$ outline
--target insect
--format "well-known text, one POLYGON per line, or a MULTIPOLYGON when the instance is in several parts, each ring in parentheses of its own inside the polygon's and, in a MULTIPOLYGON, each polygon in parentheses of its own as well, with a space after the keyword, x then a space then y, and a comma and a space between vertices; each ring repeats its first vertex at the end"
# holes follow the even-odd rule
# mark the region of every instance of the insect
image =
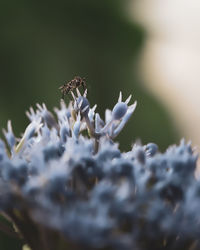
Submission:
POLYGON ((86 88, 86 83, 85 78, 81 78, 80 76, 75 76, 74 79, 71 80, 71 81, 64 83, 65 84, 58 88, 61 90, 62 95, 62 99, 64 99, 64 96, 67 95, 67 94, 75 89, 80 87, 81 85, 85 90, 86 88))

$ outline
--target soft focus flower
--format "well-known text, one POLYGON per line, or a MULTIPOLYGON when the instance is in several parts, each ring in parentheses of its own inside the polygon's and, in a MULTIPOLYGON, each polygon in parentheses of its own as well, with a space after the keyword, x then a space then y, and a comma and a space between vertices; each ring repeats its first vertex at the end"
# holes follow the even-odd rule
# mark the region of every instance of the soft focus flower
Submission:
POLYGON ((7 148, 4 142, 0 140, 0 209, 3 215, 15 225, 15 231, 10 227, 5 230, 24 240, 32 250, 99 249, 139 250, 172 249, 177 250, 199 249, 200 217, 199 213, 200 205, 200 184, 194 177, 197 157, 193 152, 191 145, 181 141, 180 146, 172 146, 164 153, 160 153, 157 144, 151 143, 144 146, 135 144, 129 152, 122 153, 113 139, 122 129, 134 111, 136 104, 128 106, 131 96, 123 103, 121 92, 118 102, 112 110, 106 110, 104 122, 96 111, 96 106, 91 108, 85 93, 82 97, 78 91, 77 96, 73 95, 73 100, 67 107, 62 99, 60 108, 54 109, 58 119, 43 105, 37 105, 37 110, 30 109, 27 113, 30 123, 18 143, 12 131, 11 122, 8 123, 8 130, 4 132, 7 143, 7 148))

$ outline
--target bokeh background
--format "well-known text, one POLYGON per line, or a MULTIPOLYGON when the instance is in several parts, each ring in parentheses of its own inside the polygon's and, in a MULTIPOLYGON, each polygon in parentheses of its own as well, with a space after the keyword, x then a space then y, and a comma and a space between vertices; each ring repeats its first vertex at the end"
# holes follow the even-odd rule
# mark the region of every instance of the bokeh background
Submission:
POLYGON ((191 140, 199 153, 200 135, 199 131, 200 123, 200 100, 199 96, 200 90, 200 1, 196 0, 168 0, 164 1, 160 0, 136 0, 134 1, 129 1, 129 12, 133 20, 137 22, 145 28, 146 34, 145 40, 140 57, 140 67, 142 74, 141 76, 146 86, 153 96, 163 104, 170 114, 175 125, 178 129, 180 135, 185 137, 187 140, 191 140))
MULTIPOLYGON (((169 144, 178 143, 181 137, 191 138, 198 146, 197 132, 194 132, 194 124, 198 129, 199 108, 193 104, 192 100, 197 100, 192 95, 190 78, 198 86, 197 76, 191 73, 194 66, 187 67, 186 61, 194 61, 185 47, 195 49, 190 42, 197 38, 190 31, 192 24, 185 31, 182 22, 187 11, 183 12, 182 21, 176 22, 176 10, 179 14, 181 1, 175 0, 167 0, 163 9, 160 0, 103 0, 99 1, 89 0, 25 1, 1 0, 0 7, 0 23, 1 27, 0 44, 0 128, 6 127, 7 119, 11 119, 15 134, 19 136, 29 122, 24 113, 31 106, 35 107, 35 103, 45 103, 49 109, 59 105, 61 95, 58 89, 65 81, 71 80, 74 76, 79 75, 86 78, 91 106, 97 104, 97 110, 104 118, 104 110, 108 108, 112 109, 118 99, 119 91, 122 91, 124 99, 133 94, 132 102, 136 99, 138 103, 135 113, 118 138, 121 150, 130 150, 131 146, 135 140, 140 139, 142 143, 153 142, 157 143, 163 152, 169 144), (196 115, 191 115, 194 108, 196 115), (190 93, 190 99, 187 95, 182 93, 190 93)), ((21 243, 0 234, 0 250, 21 249, 21 243)), ((186 11, 188 8, 186 0, 182 0, 186 11)), ((197 57, 195 62, 199 62, 197 57)), ((194 23, 198 22, 195 18, 194 23)), ((199 55, 192 50, 194 54, 199 55)))

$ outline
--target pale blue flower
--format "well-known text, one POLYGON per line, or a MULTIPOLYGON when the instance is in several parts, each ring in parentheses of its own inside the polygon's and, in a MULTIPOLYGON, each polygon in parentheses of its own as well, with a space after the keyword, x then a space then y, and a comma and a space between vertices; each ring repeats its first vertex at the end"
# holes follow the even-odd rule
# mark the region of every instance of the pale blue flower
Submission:
POLYGON ((179 146, 171 146, 163 153, 159 152, 158 146, 153 143, 142 145, 135 143, 130 151, 122 153, 114 139, 121 131, 132 115, 136 107, 136 102, 128 107, 131 96, 123 103, 121 92, 118 101, 112 110, 107 109, 105 113, 105 122, 96 111, 96 104, 91 108, 85 92, 83 96, 77 90, 77 96, 73 95, 73 101, 66 105, 62 99, 60 107, 54 109, 55 115, 47 109, 46 105, 36 105, 36 111, 32 108, 26 113, 30 121, 21 138, 17 139, 12 130, 11 122, 9 120, 7 130, 3 130, 7 144, 0 140, 0 211, 13 222, 18 231, 11 232, 17 236, 21 235, 32 250, 98 249, 139 250, 165 250, 178 250, 199 249, 200 215, 200 183, 194 177, 197 159, 190 144, 182 140, 179 146))

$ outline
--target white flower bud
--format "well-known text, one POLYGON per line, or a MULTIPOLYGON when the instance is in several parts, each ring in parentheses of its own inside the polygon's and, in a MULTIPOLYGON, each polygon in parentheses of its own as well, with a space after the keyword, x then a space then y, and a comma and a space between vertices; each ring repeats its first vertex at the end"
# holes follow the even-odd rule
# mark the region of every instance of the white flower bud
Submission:
POLYGON ((112 118, 115 120, 119 120, 126 114, 128 107, 126 103, 122 102, 118 102, 114 107, 112 113, 112 118))
POLYGON ((82 96, 79 96, 76 100, 75 109, 80 110, 81 114, 86 115, 88 114, 90 107, 90 105, 88 99, 82 96))

